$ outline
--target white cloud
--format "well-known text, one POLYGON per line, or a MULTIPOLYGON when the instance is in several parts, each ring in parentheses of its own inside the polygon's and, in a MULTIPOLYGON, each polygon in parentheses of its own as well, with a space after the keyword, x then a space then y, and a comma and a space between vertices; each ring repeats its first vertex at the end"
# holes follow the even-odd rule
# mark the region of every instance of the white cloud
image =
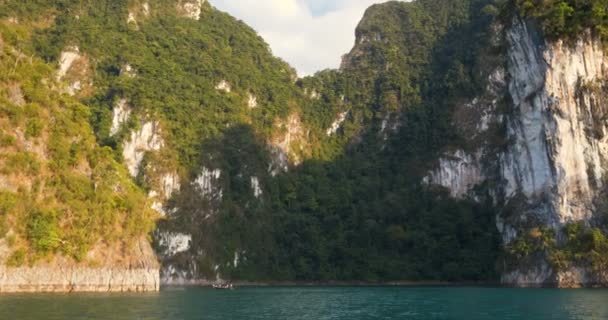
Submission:
POLYGON ((274 53, 288 62, 297 69, 300 75, 307 75, 326 68, 335 68, 339 66, 342 55, 348 52, 354 43, 354 31, 366 8, 374 3, 385 2, 381 0, 215 0, 211 3, 219 9, 227 12, 239 19, 243 20, 259 32, 262 37, 269 43, 274 53))

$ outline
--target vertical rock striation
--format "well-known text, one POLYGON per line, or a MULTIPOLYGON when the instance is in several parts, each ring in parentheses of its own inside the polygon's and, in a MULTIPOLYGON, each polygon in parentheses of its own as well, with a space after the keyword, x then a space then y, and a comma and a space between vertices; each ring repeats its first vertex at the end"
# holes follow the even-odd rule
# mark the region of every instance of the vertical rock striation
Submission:
MULTIPOLYGON (((487 156, 494 149, 482 144, 476 154, 468 154, 461 150, 440 159, 438 165, 423 182, 442 185, 448 188, 453 196, 461 198, 471 194, 473 187, 489 180, 493 181, 491 193, 495 202, 518 210, 503 210, 497 217, 497 226, 502 235, 503 245, 508 246, 533 228, 548 228, 556 233, 558 242, 563 241, 561 231, 566 224, 576 222, 592 225, 594 216, 598 214, 598 202, 606 177, 605 169, 608 164, 608 144, 606 115, 608 100, 605 88, 608 77, 608 62, 602 43, 586 31, 571 43, 546 40, 534 24, 516 17, 504 31, 506 82, 503 88, 490 92, 497 100, 503 95, 508 103, 503 115, 490 103, 486 104, 493 114, 479 112, 477 132, 487 129, 489 117, 499 121, 505 128, 505 144, 500 150, 497 161, 488 161, 487 156)), ((521 286, 555 285, 560 286, 584 286, 596 284, 597 277, 589 266, 574 266, 564 270, 554 270, 545 253, 518 262, 515 267, 504 270, 502 280, 506 284, 521 286)))
MULTIPOLYGON (((507 118, 508 138, 513 142, 502 155, 501 162, 504 195, 509 199, 517 195, 524 197, 526 209, 506 221, 499 221, 503 227, 511 224, 512 230, 531 222, 552 228, 559 234, 561 228, 567 223, 583 221, 588 226, 597 210, 596 201, 602 189, 608 157, 608 142, 606 138, 606 95, 595 88, 604 86, 608 73, 608 60, 605 56, 602 44, 589 33, 583 33, 572 43, 545 41, 533 25, 516 18, 507 32, 508 50, 508 68, 511 79, 509 85, 509 94, 512 100, 512 114, 507 118)), ((540 261, 531 267, 524 266, 504 275, 503 281, 519 285, 534 285, 552 283, 567 285, 573 278, 564 274, 576 274, 582 286, 592 278, 579 269, 573 271, 547 272, 546 261, 540 261)), ((505 244, 513 241, 516 232, 503 233, 505 244)))
POLYGON ((114 252, 105 248, 97 252, 93 250, 88 254, 94 256, 103 252, 103 261, 94 266, 81 263, 76 263, 70 259, 58 257, 51 261, 43 263, 38 263, 33 266, 10 267, 4 264, 0 265, 0 293, 45 292, 147 292, 158 291, 160 286, 160 272, 158 262, 151 246, 147 239, 143 238, 139 240, 126 256, 122 253, 114 252))

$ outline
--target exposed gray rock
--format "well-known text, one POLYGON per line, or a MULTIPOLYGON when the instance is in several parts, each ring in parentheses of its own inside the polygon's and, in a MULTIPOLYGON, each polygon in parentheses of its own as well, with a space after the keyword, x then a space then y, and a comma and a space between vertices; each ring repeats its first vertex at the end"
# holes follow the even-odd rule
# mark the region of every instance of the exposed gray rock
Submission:
POLYGON ((0 293, 33 292, 143 292, 158 291, 160 283, 159 268, 97 268, 52 266, 44 267, 28 267, 12 268, 0 265, 0 293))
MULTIPOLYGON (((506 127, 506 147, 499 152, 497 162, 483 159, 484 155, 492 153, 491 146, 480 144, 481 149, 472 154, 461 151, 442 157, 437 168, 430 173, 424 182, 442 185, 448 188, 453 196, 460 197, 469 193, 473 187, 488 179, 497 182, 491 191, 498 203, 523 202, 510 217, 497 216, 497 226, 503 237, 503 244, 508 245, 527 228, 541 226, 554 229, 559 236, 562 227, 567 223, 582 221, 589 226, 596 211, 595 203, 602 191, 608 165, 608 130, 605 118, 608 108, 608 100, 603 93, 593 89, 605 85, 608 74, 608 60, 604 52, 602 43, 588 32, 581 34, 573 44, 546 41, 532 23, 514 17, 510 27, 505 30, 506 68, 498 67, 490 73, 488 89, 465 108, 473 108, 477 105, 488 105, 478 115, 473 136, 479 136, 494 123, 503 123, 506 127), (504 95, 511 101, 505 114, 497 113, 496 102, 504 95)), ((575 267, 565 271, 554 272, 545 257, 522 263, 516 269, 504 273, 501 280, 508 284, 522 286, 556 285, 563 286, 593 285, 595 278, 586 267, 575 267)))
POLYGON ((137 176, 139 172, 140 166, 146 152, 157 151, 163 147, 164 143, 160 135, 160 130, 158 122, 146 122, 139 129, 131 133, 129 140, 125 141, 123 145, 123 156, 127 165, 128 170, 133 177, 137 176))

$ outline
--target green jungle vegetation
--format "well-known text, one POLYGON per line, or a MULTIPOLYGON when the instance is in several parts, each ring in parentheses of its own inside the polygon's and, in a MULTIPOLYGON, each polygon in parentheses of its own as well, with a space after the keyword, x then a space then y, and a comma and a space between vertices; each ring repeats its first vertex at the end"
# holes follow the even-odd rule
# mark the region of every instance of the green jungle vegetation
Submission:
MULTIPOLYGON (((348 119, 337 138, 327 144, 341 147, 339 157, 313 157, 287 173, 272 177, 265 173, 270 156, 249 126, 234 127, 226 131, 221 142, 210 141, 205 148, 213 160, 207 164, 227 174, 222 183, 223 199, 219 206, 197 198, 184 189, 174 202, 178 210, 176 220, 160 222, 160 230, 181 230, 196 235, 193 240, 196 247, 206 249, 209 261, 232 261, 236 252, 246 253, 238 268, 219 266, 223 277, 248 280, 346 280, 381 281, 402 279, 425 280, 479 281, 496 279, 495 262, 500 251, 492 204, 452 200, 445 190, 420 186, 420 180, 443 148, 464 142, 450 122, 452 111, 456 104, 470 97, 486 83, 475 73, 488 37, 485 31, 494 17, 477 13, 489 3, 482 1, 462 1, 446 7, 445 1, 433 0, 407 4, 396 2, 370 7, 357 30, 359 38, 373 39, 359 47, 361 55, 355 55, 341 71, 328 70, 300 80, 298 84, 305 89, 314 88, 321 96, 302 109, 305 124, 320 118, 328 126, 334 113, 325 110, 336 101, 348 110, 348 119), (264 187, 261 202, 253 197, 249 183, 250 176, 259 176, 264 187), (407 123, 397 134, 381 130, 384 120, 393 123, 407 123), (213 224, 204 223, 205 206, 219 213, 213 224)), ((172 265, 187 266, 192 256, 185 254, 169 261, 172 265)), ((198 269, 213 275, 213 265, 201 257, 198 269)))
POLYGON ((608 239, 605 232, 602 228, 587 226, 579 222, 577 223, 569 223, 560 230, 565 239, 558 243, 555 230, 547 228, 533 228, 523 235, 519 237, 511 244, 506 248, 507 260, 512 266, 520 261, 539 255, 546 255, 552 267, 557 271, 567 270, 572 267, 579 266, 589 266, 594 272, 603 273, 608 270, 608 257, 605 252, 608 252, 608 239))
POLYGON ((31 264, 60 255, 87 263, 100 263, 104 261, 87 261, 86 256, 90 250, 100 247, 122 248, 127 255, 133 245, 153 229, 156 214, 149 210, 145 194, 131 181, 122 165, 115 161, 112 150, 98 145, 89 122, 91 110, 69 96, 60 93, 54 80, 54 69, 27 50, 35 25, 17 25, 1 21, 0 27, 0 100, 0 182, 10 187, 0 190, 0 236, 6 239, 11 255, 3 258, 3 262, 11 266, 31 264))
POLYGON ((553 39, 565 38, 570 39, 589 29, 606 42, 608 39, 608 0, 510 0, 509 5, 515 8, 522 16, 534 18, 538 20, 546 35, 553 39))

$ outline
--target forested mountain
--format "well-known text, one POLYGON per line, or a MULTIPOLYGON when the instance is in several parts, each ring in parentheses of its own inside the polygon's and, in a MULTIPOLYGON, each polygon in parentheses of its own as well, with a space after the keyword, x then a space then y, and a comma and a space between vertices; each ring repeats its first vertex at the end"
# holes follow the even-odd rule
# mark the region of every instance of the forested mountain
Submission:
MULTIPOLYGON (((497 281, 519 285, 594 285, 606 283, 608 243, 606 239, 604 173, 608 150, 605 146, 608 60, 604 53, 608 19, 606 1, 435 0, 393 1, 369 7, 356 30, 356 43, 339 68, 300 79, 288 64, 273 56, 267 44, 252 29, 203 0, 0 0, 0 129, 0 213, 3 217, 0 250, 5 274, 64 266, 99 275, 102 268, 141 268, 142 276, 127 275, 114 290, 135 290, 158 287, 146 233, 161 263, 160 281, 167 284, 202 283, 224 279, 247 281, 497 281)), ((37 279, 33 272, 29 283, 66 282, 65 288, 79 289, 73 278, 37 279)))

